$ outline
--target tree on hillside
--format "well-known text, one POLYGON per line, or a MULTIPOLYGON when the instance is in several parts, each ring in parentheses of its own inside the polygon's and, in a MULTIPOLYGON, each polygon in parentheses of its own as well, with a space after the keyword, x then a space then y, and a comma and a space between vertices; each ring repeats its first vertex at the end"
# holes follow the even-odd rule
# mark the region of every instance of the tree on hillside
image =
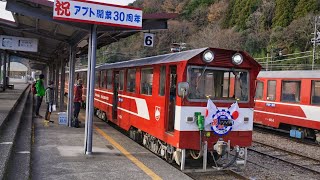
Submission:
POLYGON ((221 29, 218 24, 210 24, 205 28, 191 36, 188 42, 193 48, 209 47, 222 48, 238 50, 243 50, 243 40, 240 33, 236 32, 232 29, 221 29))
POLYGON ((223 16, 224 16, 227 11, 228 5, 228 0, 221 0, 216 2, 210 6, 208 12, 209 10, 208 15, 208 21, 211 22, 217 21, 221 20, 223 16))
POLYGON ((162 6, 162 10, 163 9, 166 11, 164 12, 171 13, 180 13, 178 14, 182 13, 183 9, 188 2, 190 0, 165 0, 162 6))
POLYGON ((273 19, 273 27, 279 26, 281 27, 285 27, 289 25, 293 19, 294 15, 294 10, 298 0, 276 0, 275 15, 273 19))
POLYGON ((303 17, 310 13, 316 13, 316 11, 320 11, 320 1, 318 0, 299 0, 296 7, 295 6, 294 14, 295 12, 294 17, 295 19, 301 17, 303 17))

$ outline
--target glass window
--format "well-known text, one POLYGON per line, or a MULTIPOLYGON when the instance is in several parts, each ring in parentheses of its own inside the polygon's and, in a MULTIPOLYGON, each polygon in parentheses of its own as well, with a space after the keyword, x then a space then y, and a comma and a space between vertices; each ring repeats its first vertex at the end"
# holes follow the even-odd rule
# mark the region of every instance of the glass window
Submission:
POLYGON ((166 74, 166 68, 165 66, 161 66, 160 71, 159 87, 159 96, 164 96, 165 94, 165 90, 166 74))
POLYGON ((101 72, 97 71, 95 73, 95 88, 98 88, 99 86, 99 81, 100 73, 101 72))
POLYGON ((100 71, 100 88, 103 88, 104 87, 105 79, 105 71, 100 71))
POLYGON ((270 80, 268 81, 267 94, 267 100, 275 100, 276 96, 276 81, 274 80, 270 80))
POLYGON ((153 77, 153 69, 151 68, 146 68, 141 70, 141 83, 140 87, 141 85, 140 92, 141 94, 152 95, 152 91, 153 77))
POLYGON ((190 92, 188 96, 189 99, 197 99, 206 100, 208 95, 212 100, 233 100, 237 99, 241 101, 248 101, 248 80, 249 76, 246 71, 238 70, 215 68, 200 67, 194 66, 188 67, 188 81, 190 85, 190 92))
POLYGON ((129 69, 127 73, 127 91, 130 92, 135 92, 136 76, 136 69, 129 69))
POLYGON ((315 104, 319 105, 320 103, 320 81, 312 81, 312 93, 311 100, 311 104, 315 104))
POLYGON ((112 70, 108 70, 107 73, 107 84, 106 85, 107 89, 112 89, 112 70))
POLYGON ((257 81, 257 84, 255 98, 258 99, 263 99, 263 95, 264 83, 261 81, 257 81))
POLYGON ((300 102, 300 81, 282 81, 282 86, 281 101, 284 102, 300 102))
POLYGON ((119 73, 119 90, 124 90, 124 70, 121 70, 119 73))

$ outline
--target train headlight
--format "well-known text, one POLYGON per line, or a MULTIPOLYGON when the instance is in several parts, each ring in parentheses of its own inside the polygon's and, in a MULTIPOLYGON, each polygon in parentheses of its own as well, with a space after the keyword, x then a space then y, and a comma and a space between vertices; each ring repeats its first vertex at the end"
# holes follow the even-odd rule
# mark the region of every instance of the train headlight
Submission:
POLYGON ((237 53, 233 55, 232 59, 232 63, 236 65, 239 65, 243 63, 243 56, 239 53, 237 53))
POLYGON ((209 63, 213 61, 214 59, 214 53, 210 50, 206 50, 203 54, 202 60, 206 63, 209 63))

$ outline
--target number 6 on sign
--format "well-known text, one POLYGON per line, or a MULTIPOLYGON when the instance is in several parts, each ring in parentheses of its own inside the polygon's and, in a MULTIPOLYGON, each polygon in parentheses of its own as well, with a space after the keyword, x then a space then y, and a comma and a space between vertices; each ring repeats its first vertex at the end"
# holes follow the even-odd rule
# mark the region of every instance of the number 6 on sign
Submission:
POLYGON ((155 34, 148 33, 144 33, 144 46, 151 47, 153 47, 154 35, 155 34))

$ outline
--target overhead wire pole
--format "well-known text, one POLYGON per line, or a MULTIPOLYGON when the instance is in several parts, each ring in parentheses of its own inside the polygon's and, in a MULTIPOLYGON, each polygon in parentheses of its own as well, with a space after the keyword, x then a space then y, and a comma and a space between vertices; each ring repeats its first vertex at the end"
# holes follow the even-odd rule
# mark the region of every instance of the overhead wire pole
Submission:
POLYGON ((85 143, 86 147, 85 150, 85 154, 90 155, 92 152, 92 146, 93 116, 94 95, 95 75, 96 58, 97 32, 97 25, 93 24, 95 25, 91 25, 90 35, 89 42, 90 40, 89 53, 88 59, 90 58, 89 62, 88 63, 88 73, 87 71, 88 76, 87 87, 89 87, 87 90, 87 101, 88 103, 86 107, 86 132, 85 143))
POLYGON ((74 90, 73 92, 74 83, 75 77, 74 79, 75 69, 75 51, 74 49, 70 44, 69 49, 69 77, 68 94, 68 104, 67 111, 68 117, 67 115, 68 121, 68 126, 70 127, 72 126, 71 121, 72 123, 73 111, 73 104, 74 90))
POLYGON ((314 35, 313 50, 313 57, 312 66, 312 70, 314 70, 315 57, 316 49, 316 45, 317 31, 317 22, 318 18, 316 15, 315 20, 314 24, 315 22, 314 29, 314 35))

